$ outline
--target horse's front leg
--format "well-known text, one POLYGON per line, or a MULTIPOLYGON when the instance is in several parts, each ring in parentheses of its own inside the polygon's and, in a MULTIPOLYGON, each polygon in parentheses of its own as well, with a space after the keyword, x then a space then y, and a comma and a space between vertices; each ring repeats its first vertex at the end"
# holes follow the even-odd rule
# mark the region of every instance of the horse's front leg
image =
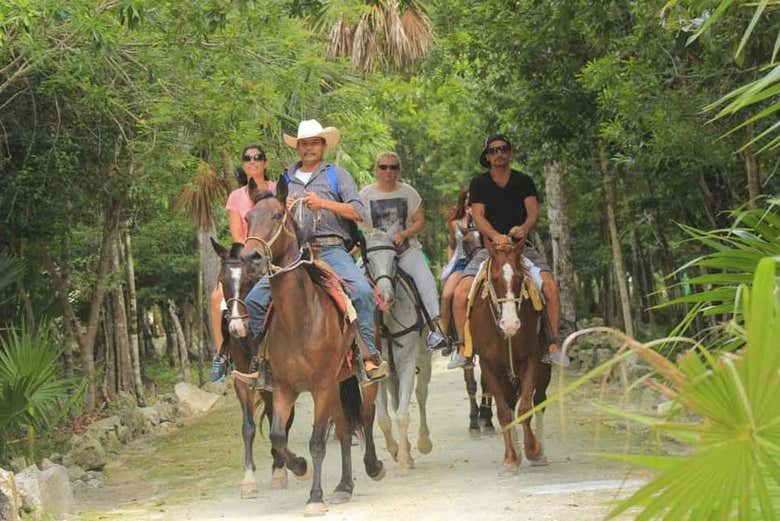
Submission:
MULTIPOLYGON (((498 420, 502 428, 509 424, 512 420, 514 415, 514 403, 510 403, 508 397, 512 395, 512 386, 505 382, 506 378, 500 379, 488 369, 486 370, 486 364, 481 364, 483 371, 483 376, 488 389, 492 392, 495 399, 498 420)), ((502 474, 511 474, 516 473, 519 465, 519 459, 516 451, 511 429, 503 430, 503 435, 505 446, 505 451, 502 474)))
POLYGON ((370 387, 378 387, 378 392, 376 392, 376 396, 377 422, 385 438, 385 445, 393 460, 397 461, 399 447, 393 436, 391 420, 388 410, 388 396, 387 398, 388 389, 387 380, 394 377, 392 376, 383 380, 376 385, 370 387))
MULTIPOLYGON (((314 402, 314 422, 311 437, 309 443, 309 448, 312 459, 313 477, 309 498, 304 511, 305 516, 325 515, 326 509, 324 504, 321 478, 322 466, 326 451, 325 439, 330 415, 333 414, 337 422, 337 429, 341 431, 340 439, 343 437, 345 420, 341 407, 338 384, 334 382, 328 382, 311 391, 314 402), (342 424, 339 428, 338 422, 342 424)), ((342 461, 343 465, 349 464, 349 458, 345 463, 345 454, 342 450, 342 461)), ((342 438, 342 449, 344 448, 344 443, 342 438)))
POLYGON ((295 476, 300 479, 304 479, 308 478, 308 465, 304 457, 298 457, 288 449, 287 444, 288 425, 290 420, 293 408, 297 395, 290 389, 277 385, 273 395, 273 412, 270 437, 272 448, 284 462, 287 468, 291 470, 295 476))
MULTIPOLYGON (((287 488, 287 471, 285 467, 286 463, 284 457, 272 445, 271 450, 272 462, 271 489, 283 489, 287 488)), ((263 416, 267 416, 269 420, 269 425, 271 425, 273 413, 273 393, 268 391, 261 391, 261 396, 264 402, 266 414, 261 416, 260 421, 262 425, 263 416)), ((293 405, 286 427, 286 434, 289 441, 289 433, 294 419, 295 409, 293 405)), ((293 459, 298 458, 295 454, 288 450, 288 452, 293 459)))
MULTIPOLYGON (((537 370, 537 363, 526 361, 522 376, 520 392, 520 400, 518 414, 521 416, 532 409, 532 404, 533 396, 536 384, 537 370)), ((524 434, 524 452, 529 461, 537 461, 542 455, 542 446, 540 440, 534 436, 531 426, 531 417, 522 422, 524 434)))
POLYGON ((241 498, 252 498, 257 497, 257 487, 254 474, 255 466, 253 459, 253 441, 255 436, 256 428, 254 417, 255 408, 254 399, 254 393, 247 384, 235 378, 234 383, 234 388, 242 410, 242 436, 244 444, 245 453, 244 476, 240 488, 241 498))
POLYGON ((362 387, 361 420, 363 429, 365 446, 364 463, 366 471, 370 478, 376 481, 383 479, 385 475, 385 470, 382 461, 377 458, 376 449, 373 437, 373 427, 375 416, 375 401, 377 397, 378 388, 378 384, 362 387))
POLYGON ((422 341, 419 341, 420 351, 418 355, 418 363, 419 371, 416 378, 415 393, 420 415, 420 425, 418 434, 417 447, 421 454, 428 454, 432 451, 433 445, 430 436, 430 432, 427 421, 427 411, 426 406, 427 402, 428 390, 432 372, 431 361, 431 353, 428 352, 422 341))
MULTIPOLYGON (((411 453, 411 444, 409 443, 408 434, 410 421, 409 412, 409 407, 412 393, 414 388, 415 378, 416 360, 413 358, 404 361, 404 364, 398 364, 398 384, 397 388, 398 394, 398 406, 396 410, 396 421, 398 428, 398 437, 399 443, 398 462, 400 469, 407 470, 413 468, 414 462, 411 453)), ((411 349, 408 345, 405 349, 411 349)))

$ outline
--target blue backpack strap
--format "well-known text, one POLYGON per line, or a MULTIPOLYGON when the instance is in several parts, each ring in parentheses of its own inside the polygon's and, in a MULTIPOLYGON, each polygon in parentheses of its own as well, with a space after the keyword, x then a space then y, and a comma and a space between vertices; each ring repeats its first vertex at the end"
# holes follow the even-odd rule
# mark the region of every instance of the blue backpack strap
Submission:
POLYGON ((285 170, 282 175, 288 185, 290 185, 289 184, 291 180, 289 175, 287 171, 285 170))
POLYGON ((326 168, 326 175, 332 191, 336 194, 337 198, 341 201, 341 195, 339 189, 338 181, 335 168, 333 165, 328 165, 326 168))

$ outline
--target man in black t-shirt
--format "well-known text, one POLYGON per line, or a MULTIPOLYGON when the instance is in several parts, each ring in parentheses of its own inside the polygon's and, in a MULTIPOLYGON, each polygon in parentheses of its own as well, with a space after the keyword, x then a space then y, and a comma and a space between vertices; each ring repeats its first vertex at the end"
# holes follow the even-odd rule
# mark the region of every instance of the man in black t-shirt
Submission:
MULTIPOLYGON (((473 219, 483 238, 483 242, 488 240, 497 242, 513 240, 525 241, 537 223, 539 214, 537 189, 532 179, 527 175, 510 168, 512 153, 511 143, 504 135, 494 135, 487 139, 480 160, 481 164, 491 170, 472 179, 470 186, 470 200, 473 219)), ((522 254, 541 272, 542 288, 546 302, 546 309, 552 336, 544 361, 552 360, 563 365, 568 365, 558 349, 559 304, 558 289, 550 268, 545 259, 532 245, 526 243, 522 254)), ((453 312, 459 340, 463 341, 468 294, 474 277, 477 273, 481 264, 489 256, 486 248, 481 248, 474 255, 462 273, 463 277, 455 290, 453 312)), ((468 364, 467 356, 459 352, 449 364, 448 368, 462 367, 468 364)))

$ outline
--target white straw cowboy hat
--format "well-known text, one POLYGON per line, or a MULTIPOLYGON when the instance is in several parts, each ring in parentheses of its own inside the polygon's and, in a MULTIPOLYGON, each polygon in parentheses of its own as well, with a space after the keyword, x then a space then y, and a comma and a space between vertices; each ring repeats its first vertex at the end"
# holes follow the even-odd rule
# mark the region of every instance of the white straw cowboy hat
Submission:
POLYGON ((297 148, 297 144, 299 140, 315 137, 322 137, 325 141, 325 148, 326 150, 335 146, 340 141, 340 131, 334 127, 327 127, 323 128, 321 124, 316 120, 304 120, 299 123, 298 129, 296 137, 285 134, 283 136, 285 143, 292 148, 297 148))

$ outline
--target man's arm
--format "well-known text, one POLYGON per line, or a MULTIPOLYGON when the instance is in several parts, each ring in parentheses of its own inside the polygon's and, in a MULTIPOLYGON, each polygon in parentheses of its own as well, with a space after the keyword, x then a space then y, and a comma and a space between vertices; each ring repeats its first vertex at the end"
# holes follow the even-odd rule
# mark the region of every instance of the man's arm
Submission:
POLYGON ((412 222, 409 227, 395 234, 394 238, 394 242, 398 245, 402 244, 404 240, 411 238, 420 232, 424 228, 425 222, 424 212, 420 205, 417 210, 411 215, 412 222))
POLYGON ((479 230, 483 237, 491 241, 501 234, 493 228, 485 216, 485 205, 482 203, 472 203, 471 206, 472 217, 477 228, 479 230))
POLYGON ((320 210, 324 209, 332 212, 344 218, 360 223, 362 222, 362 217, 352 204, 348 203, 343 203, 329 199, 322 198, 317 194, 313 192, 308 192, 304 198, 305 203, 310 210, 320 210))
POLYGON ((527 237, 535 227, 538 221, 539 214, 538 199, 534 196, 527 196, 524 200, 524 204, 527 214, 526 222, 519 226, 515 226, 509 231, 509 235, 519 240, 525 240, 527 237))

